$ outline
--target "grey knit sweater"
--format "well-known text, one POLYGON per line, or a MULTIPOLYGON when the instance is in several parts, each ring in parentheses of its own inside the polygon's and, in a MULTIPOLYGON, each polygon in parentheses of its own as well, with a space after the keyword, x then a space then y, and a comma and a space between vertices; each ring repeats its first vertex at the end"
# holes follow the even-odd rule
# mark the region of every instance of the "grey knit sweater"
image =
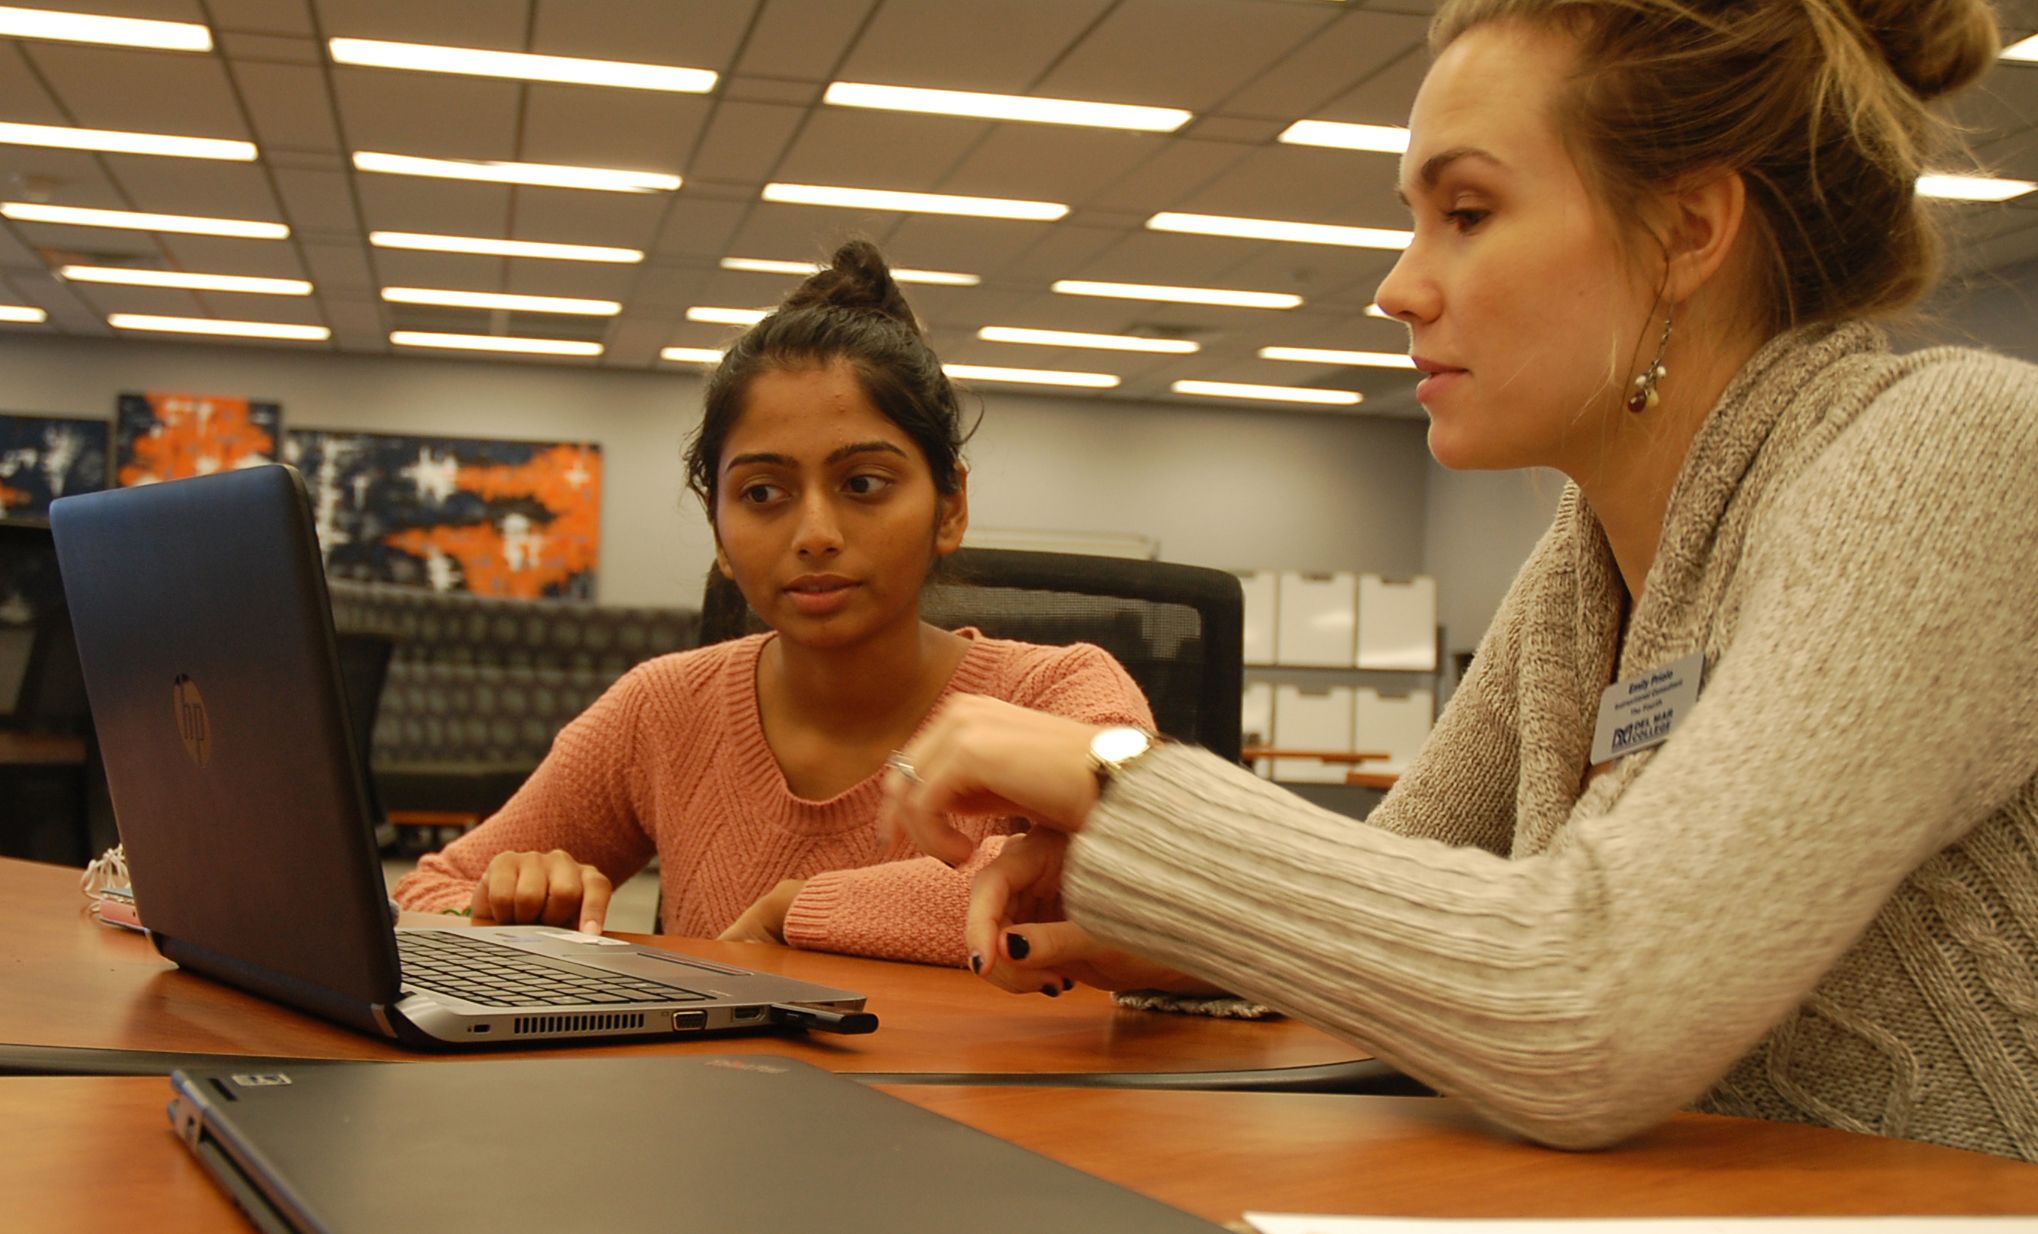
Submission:
POLYGON ((1574 488, 1518 579, 1426 748, 1366 824, 1324 812, 1205 752, 1166 746, 1119 777, 1073 846, 1063 888, 1072 917, 1105 939, 1218 981, 1361 1045, 1526 1136, 1568 1148, 1612 1144, 1684 1107, 1822 1124, 2038 1160, 2038 368, 1956 348, 1894 356, 1872 326, 1806 329, 1771 342, 1734 381, 1697 435, 1673 492, 1658 555, 1621 644, 1622 586, 1602 529, 1574 488), (1602 687, 1702 649, 1707 664, 1701 701, 1666 744, 1625 757, 1580 795, 1602 687))

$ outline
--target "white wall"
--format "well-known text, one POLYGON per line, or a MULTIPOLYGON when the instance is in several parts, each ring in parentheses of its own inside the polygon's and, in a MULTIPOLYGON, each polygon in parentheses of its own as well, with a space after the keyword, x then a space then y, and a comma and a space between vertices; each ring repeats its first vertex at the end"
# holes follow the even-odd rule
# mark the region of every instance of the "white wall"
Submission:
MULTIPOLYGON (((1159 540, 1165 559, 1217 566, 1366 570, 1405 577, 1423 569, 1427 458, 1421 422, 1236 408, 1141 404, 988 393, 982 429, 971 446, 973 518, 979 525, 1015 529, 1137 532, 1159 540)), ((705 523, 680 478, 679 451, 699 417, 699 380, 690 374, 425 358, 363 356, 215 344, 82 339, 0 332, 0 410, 109 418, 121 391, 176 390, 280 401, 286 427, 600 442, 605 460, 599 597, 618 605, 695 605, 713 550, 705 523)))
POLYGON ((1565 481, 1560 474, 1546 469, 1500 472, 1454 472, 1430 461, 1424 551, 1426 570, 1438 579, 1438 621, 1444 628, 1447 653, 1474 650, 1515 576, 1552 519, 1565 481))

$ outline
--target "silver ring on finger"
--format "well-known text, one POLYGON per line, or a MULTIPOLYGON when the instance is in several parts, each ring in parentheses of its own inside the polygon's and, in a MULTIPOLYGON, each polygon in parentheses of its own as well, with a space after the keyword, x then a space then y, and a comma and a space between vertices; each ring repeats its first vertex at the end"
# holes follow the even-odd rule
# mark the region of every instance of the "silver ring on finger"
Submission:
POLYGON ((885 765, 891 769, 896 771, 909 783, 917 786, 924 783, 912 762, 902 750, 895 750, 886 757, 885 765))

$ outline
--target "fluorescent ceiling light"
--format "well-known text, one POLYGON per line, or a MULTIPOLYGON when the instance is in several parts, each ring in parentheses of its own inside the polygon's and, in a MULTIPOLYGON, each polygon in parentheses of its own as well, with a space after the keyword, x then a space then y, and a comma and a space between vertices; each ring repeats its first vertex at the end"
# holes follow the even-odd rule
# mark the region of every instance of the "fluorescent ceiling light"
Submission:
POLYGON ((106 318, 109 325, 121 329, 315 341, 322 341, 330 338, 330 329, 318 326, 135 314, 115 313, 106 318))
POLYGON ((2029 63, 2038 61, 2038 34, 2026 38, 2004 49, 2001 54, 2000 58, 2008 61, 2029 63))
POLYGON ((1170 387, 1174 393, 1246 399, 1284 401, 1329 405, 1356 405, 1364 400, 1359 392, 1293 387, 1192 380, 1177 380, 1170 387))
POLYGON ((1920 176, 1917 182, 1917 193, 1924 197, 1976 202, 2000 202, 2024 195, 2038 188, 2038 182, 1978 176, 1934 174, 1920 176))
POLYGON ((748 326, 760 321, 771 313, 772 309, 750 309, 704 306, 695 306, 687 309, 685 314, 686 320, 705 323, 748 326))
POLYGON ((281 224, 238 220, 58 206, 23 202, 0 202, 0 216, 17 221, 122 228, 137 230, 266 239, 286 239, 290 234, 289 228, 281 224))
POLYGON ((1259 349, 1258 356, 1264 359, 1372 367, 1414 369, 1414 360, 1406 354, 1270 346, 1259 349))
POLYGON ((1166 133, 1175 131, 1194 117, 1192 112, 1178 109, 1088 102, 984 93, 839 82, 829 85, 822 102, 834 105, 962 116, 988 119, 1050 123, 1166 133))
POLYGON ((713 88, 718 74, 706 70, 660 65, 334 37, 328 44, 335 63, 467 75, 703 94, 713 88))
POLYGON ((19 123, 0 123, 0 143, 71 149, 241 161, 253 161, 257 156, 257 147, 251 142, 19 123))
POLYGON ((1390 320, 1395 320, 1388 312, 1383 309, 1376 303, 1369 305, 1365 311, 1365 315, 1376 318, 1390 320))
POLYGON ((389 302, 501 310, 543 312, 597 316, 612 316, 621 312, 620 302, 607 300, 474 292, 404 287, 384 287, 381 292, 382 299, 389 302))
POLYGON ((39 323, 46 321, 48 315, 44 309, 27 306, 0 305, 0 322, 39 323))
POLYGON ((125 18, 0 6, 0 36, 201 52, 212 50, 210 30, 203 24, 125 18))
POLYGON ((201 274, 178 271, 71 265, 59 268, 58 274, 68 281, 260 294, 303 296, 312 294, 313 286, 309 281, 258 277, 201 274))
POLYGON ((1069 213, 1068 205, 1047 202, 778 183, 766 184, 761 199, 772 202, 1041 221, 1056 221, 1069 213))
POLYGON ((1200 344, 1189 340, 1156 338, 993 326, 987 326, 979 330, 978 337, 985 341, 1177 354, 1189 354, 1200 350, 1200 344))
POLYGON ((637 263, 643 261, 645 254, 642 250, 588 245, 546 243, 400 232, 374 231, 368 234, 370 243, 377 247, 499 256, 620 263, 637 263))
POLYGON ((1050 286, 1055 293, 1131 299, 1274 309, 1292 309, 1303 302, 1301 297, 1290 294, 1074 280, 1060 280, 1050 286))
POLYGON ((642 193, 678 190, 682 178, 669 174, 543 164, 474 160, 452 160, 414 157, 374 152, 355 152, 353 166, 362 171, 480 181, 610 191, 642 193))
POLYGON ((1109 388, 1118 386, 1122 380, 1117 376, 1109 374, 954 364, 943 365, 944 373, 954 379, 1091 388, 1109 388))
POLYGON ((1164 212, 1153 215, 1146 223, 1147 228, 1154 230, 1255 239, 1386 249, 1406 249, 1412 240, 1413 233, 1409 231, 1164 212))
POLYGON ((575 356, 597 356, 603 353, 603 344, 596 342, 586 341, 407 331, 394 331, 388 337, 392 344, 403 346, 575 356))
POLYGON ((674 346, 661 349, 660 358, 669 361, 708 364, 719 364, 724 353, 715 349, 674 346))
POLYGON ((1283 143, 1388 153, 1405 153, 1409 142, 1409 130, 1403 127, 1310 120, 1296 121, 1278 136, 1278 140, 1283 143))
MULTIPOLYGON (((719 262, 721 268, 736 271, 794 275, 805 277, 816 273, 822 268, 818 263, 732 257, 724 257, 719 262)), ((981 277, 974 274, 901 268, 892 268, 891 273, 896 282, 911 284, 930 284, 956 286, 975 286, 981 282, 981 277)))

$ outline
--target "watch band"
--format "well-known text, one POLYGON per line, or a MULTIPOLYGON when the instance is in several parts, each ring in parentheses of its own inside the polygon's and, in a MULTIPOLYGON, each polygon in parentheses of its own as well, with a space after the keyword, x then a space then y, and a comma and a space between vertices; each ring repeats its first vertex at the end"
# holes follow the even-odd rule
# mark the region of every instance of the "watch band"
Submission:
POLYGON ((1100 795, 1122 770, 1145 756, 1165 739, 1154 732, 1134 726, 1114 726, 1098 732, 1089 743, 1088 758, 1090 769, 1097 779, 1100 795))

